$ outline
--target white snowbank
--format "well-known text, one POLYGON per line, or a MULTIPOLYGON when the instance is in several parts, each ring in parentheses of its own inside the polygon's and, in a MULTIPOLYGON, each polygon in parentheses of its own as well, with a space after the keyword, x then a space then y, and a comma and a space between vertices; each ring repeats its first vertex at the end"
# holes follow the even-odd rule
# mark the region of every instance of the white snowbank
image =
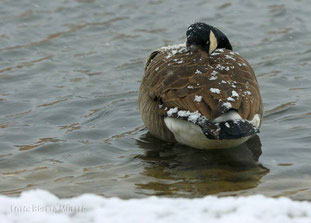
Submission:
POLYGON ((211 222, 222 223, 226 222, 233 223, 254 223, 271 222, 275 223, 298 222, 311 222, 311 203, 294 201, 287 198, 274 199, 258 195, 246 197, 234 197, 218 198, 214 196, 209 196, 202 198, 195 199, 175 198, 160 198, 154 197, 139 199, 122 200, 118 198, 105 198, 95 195, 87 194, 71 199, 60 199, 47 191, 39 190, 32 190, 34 191, 23 192, 20 197, 15 198, 3 196, 0 196, 0 223, 36 222, 53 223, 58 222, 62 223, 77 222, 81 223, 96 222, 130 223, 151 222, 176 222, 180 223, 185 222, 211 222))

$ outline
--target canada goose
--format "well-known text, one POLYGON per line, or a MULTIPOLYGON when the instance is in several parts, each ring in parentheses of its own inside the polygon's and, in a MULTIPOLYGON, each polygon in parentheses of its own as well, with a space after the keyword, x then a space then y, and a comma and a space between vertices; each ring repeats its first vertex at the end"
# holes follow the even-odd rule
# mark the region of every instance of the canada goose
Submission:
POLYGON ((237 53, 232 51, 232 47, 227 37, 218 28, 199 22, 189 26, 186 33, 186 43, 162 48, 151 53, 147 60, 138 98, 140 112, 143 121, 152 135, 168 142, 178 142, 195 148, 204 149, 227 148, 238 146, 249 139, 253 135, 259 132, 263 116, 263 105, 257 81, 253 70, 247 61, 237 53))

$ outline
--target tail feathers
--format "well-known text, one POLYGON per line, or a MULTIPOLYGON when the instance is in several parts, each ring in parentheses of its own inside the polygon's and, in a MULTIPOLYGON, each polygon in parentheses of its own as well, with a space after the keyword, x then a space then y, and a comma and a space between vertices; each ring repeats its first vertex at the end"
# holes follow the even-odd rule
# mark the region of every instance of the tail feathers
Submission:
POLYGON ((259 129, 254 126, 249 122, 244 120, 229 120, 227 121, 222 122, 218 123, 215 123, 207 122, 200 126, 203 132, 207 138, 212 139, 237 139, 253 135, 257 133, 259 133, 259 129))
POLYGON ((252 124, 247 121, 243 120, 239 120, 237 121, 229 121, 222 123, 219 124, 221 130, 219 135, 220 139, 235 139, 253 135, 257 133, 259 133, 259 129, 258 129, 252 125, 252 124))

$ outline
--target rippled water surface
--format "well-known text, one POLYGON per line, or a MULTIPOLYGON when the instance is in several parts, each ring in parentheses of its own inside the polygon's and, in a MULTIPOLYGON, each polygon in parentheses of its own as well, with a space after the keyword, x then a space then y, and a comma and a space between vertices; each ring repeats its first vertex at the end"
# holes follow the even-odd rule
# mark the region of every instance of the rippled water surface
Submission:
POLYGON ((27 0, 20 1, 0 0, 0 194, 15 196, 25 190, 40 188, 46 189, 61 197, 69 197, 88 192, 108 196, 118 196, 124 198, 141 197, 153 195, 196 197, 212 194, 223 196, 232 195, 264 194, 272 197, 286 196, 300 200, 311 200, 311 22, 311 2, 307 0, 289 0, 273 3, 269 0, 257 1, 236 0, 226 2, 200 0, 192 1, 148 1, 61 0, 57 1, 27 0), (257 75, 264 102, 266 115, 260 134, 238 148, 221 151, 201 151, 178 145, 173 146, 150 136, 144 127, 138 111, 137 96, 145 60, 151 51, 164 45, 183 42, 186 28, 195 21, 203 21, 216 26, 226 33, 236 50, 251 63, 257 75))

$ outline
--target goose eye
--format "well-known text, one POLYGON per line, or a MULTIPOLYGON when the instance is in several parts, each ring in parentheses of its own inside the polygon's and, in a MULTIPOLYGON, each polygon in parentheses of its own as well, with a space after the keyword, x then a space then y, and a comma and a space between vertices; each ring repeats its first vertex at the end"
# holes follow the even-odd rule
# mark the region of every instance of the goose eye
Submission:
POLYGON ((205 45, 204 48, 205 48, 207 52, 209 52, 210 44, 210 40, 207 40, 205 45))

